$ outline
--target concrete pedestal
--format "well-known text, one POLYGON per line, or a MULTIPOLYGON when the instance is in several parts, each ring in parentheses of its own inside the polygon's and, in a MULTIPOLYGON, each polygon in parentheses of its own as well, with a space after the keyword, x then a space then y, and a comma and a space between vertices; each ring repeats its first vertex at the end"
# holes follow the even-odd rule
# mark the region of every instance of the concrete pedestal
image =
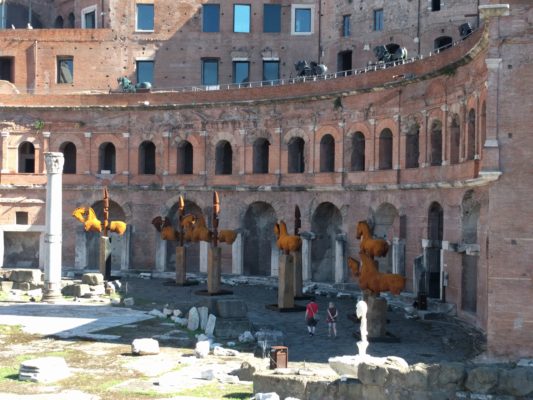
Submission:
POLYGON ((386 337, 387 309, 387 302, 385 298, 370 295, 366 301, 368 305, 367 319, 368 319, 367 327, 368 331, 368 339, 375 339, 382 338, 386 337))
POLYGON ((303 269, 302 262, 302 253, 300 249, 299 251, 292 253, 294 260, 294 297, 303 297, 303 278, 302 267, 303 269))
POLYGON ((209 247, 207 252, 208 256, 207 271, 208 275, 207 280, 207 290, 209 294, 215 294, 220 292, 221 282, 221 247, 209 247))
POLYGON ((176 246, 176 264, 175 268, 176 276, 175 281, 176 285, 183 286, 186 282, 186 248, 182 246, 176 246))
POLYGON ((293 254, 281 254, 279 261, 278 298, 278 309, 285 309, 294 308, 294 281, 295 271, 294 273, 295 265, 293 254))
POLYGON ((111 242, 109 237, 102 236, 100 239, 99 254, 99 272, 103 275, 105 280, 110 280, 111 276, 111 242))

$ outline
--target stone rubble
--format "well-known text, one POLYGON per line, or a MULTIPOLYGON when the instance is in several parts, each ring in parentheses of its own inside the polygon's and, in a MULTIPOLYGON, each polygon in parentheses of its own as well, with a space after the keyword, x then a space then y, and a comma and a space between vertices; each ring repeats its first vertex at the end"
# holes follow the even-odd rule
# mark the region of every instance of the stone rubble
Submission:
POLYGON ((19 371, 19 380, 47 383, 54 382, 65 378, 71 375, 68 365, 63 357, 43 357, 24 361, 20 364, 19 371))
POLYGON ((132 342, 131 347, 132 354, 141 356, 146 355, 154 355, 159 354, 160 350, 158 341, 154 339, 150 338, 139 338, 141 339, 136 339, 132 342))

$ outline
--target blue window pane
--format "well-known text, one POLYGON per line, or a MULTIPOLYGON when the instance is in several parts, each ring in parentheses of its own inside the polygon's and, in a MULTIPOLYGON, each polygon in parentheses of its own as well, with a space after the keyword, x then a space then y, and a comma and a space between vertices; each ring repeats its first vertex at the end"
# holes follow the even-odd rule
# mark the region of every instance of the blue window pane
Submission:
POLYGON ((154 4, 137 4, 137 25, 136 30, 154 31, 154 4))
POLYGON ((344 17, 343 15, 343 36, 345 37, 350 36, 350 17, 349 15, 345 15, 344 17))
POLYGON ((299 8, 295 10, 295 27, 294 31, 302 33, 311 33, 311 9, 307 8, 299 8))
POLYGON ((70 58, 66 59, 58 59, 57 72, 57 83, 73 83, 73 59, 70 58))
POLYGON ((233 82, 236 83, 245 83, 249 82, 249 62, 234 62, 234 75, 233 73, 234 78, 233 82))
POLYGON ((383 30, 383 9, 377 9, 379 10, 374 10, 374 29, 375 31, 379 31, 383 30))
POLYGON ((220 4, 203 4, 203 32, 219 32, 220 28, 220 22, 219 24, 220 14, 220 4))
POLYGON ((95 12, 93 11, 84 14, 85 26, 85 28, 90 29, 94 29, 96 26, 95 12))
POLYGON ((251 7, 250 5, 236 4, 234 7, 234 32, 239 33, 250 33, 250 21, 251 7))
POLYGON ((278 80, 279 78, 279 61, 264 61, 263 64, 263 81, 278 80))
POLYGON ((264 4, 264 27, 263 29, 265 33, 276 33, 281 32, 281 4, 264 4))
POLYGON ((152 61, 137 61, 137 83, 146 82, 154 83, 153 82, 154 66, 154 62, 152 61))
POLYGON ((202 85, 218 85, 218 60, 202 60, 202 85))

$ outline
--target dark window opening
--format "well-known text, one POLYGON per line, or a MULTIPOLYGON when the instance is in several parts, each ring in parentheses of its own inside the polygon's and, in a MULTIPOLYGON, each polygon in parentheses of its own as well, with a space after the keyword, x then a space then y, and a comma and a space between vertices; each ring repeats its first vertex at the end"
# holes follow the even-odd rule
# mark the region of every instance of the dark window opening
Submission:
POLYGON ((220 4, 205 4, 202 6, 203 22, 203 32, 219 32, 220 28, 220 4))
POLYGON ((263 81, 276 81, 280 79, 279 65, 279 61, 263 61, 263 81))
POLYGON ((72 13, 71 12, 68 16, 68 19, 67 28, 75 28, 75 15, 72 13))
POLYGON ((330 134, 326 134, 321 138, 320 145, 320 172, 334 172, 335 150, 335 143, 334 139, 330 134))
POLYGON ((254 142, 253 147, 253 174, 259 174, 268 173, 269 159, 269 148, 270 144, 268 140, 263 138, 259 138, 254 142))
POLYGON ((351 164, 351 171, 365 171, 365 138, 362 132, 358 132, 353 135, 352 141, 351 164))
POLYGON ((35 173, 35 148, 33 144, 29 142, 24 142, 19 146, 18 157, 19 155, 18 166, 18 173, 35 173))
POLYGON ((263 31, 266 33, 277 33, 281 32, 281 4, 264 4, 263 23, 263 31))
POLYGON ((411 127, 406 136, 406 157, 405 155, 406 163, 406 168, 418 168, 419 164, 419 129, 418 125, 416 125, 411 127))
POLYGON ((96 13, 95 11, 91 11, 83 14, 84 26, 85 29, 95 29, 96 27, 96 13))
POLYGON ((352 66, 352 51, 350 50, 346 50, 348 51, 343 51, 338 53, 337 60, 337 69, 339 72, 342 71, 348 71, 347 75, 348 74, 351 74, 352 66))
POLYGON ((227 141, 222 141, 217 144, 216 148, 215 161, 215 175, 232 175, 232 149, 231 144, 227 141))
POLYGON ((437 51, 442 51, 452 46, 453 42, 452 38, 448 36, 443 36, 436 39, 435 38, 434 45, 434 50, 437 51))
POLYGON ((60 29, 64 27, 64 21, 62 17, 63 16, 58 16, 55 21, 54 24, 54 28, 59 29, 60 29))
POLYGON ((145 61, 136 61, 136 75, 137 83, 146 82, 153 84, 154 78, 154 60, 147 60, 145 61))
POLYGON ((288 173, 303 173, 305 168, 304 151, 304 140, 299 137, 295 137, 290 140, 288 144, 288 173))
POLYGON ((383 10, 384 9, 378 9, 373 11, 373 27, 374 31, 382 31, 384 27, 383 10))
POLYGON ((155 154, 156 149, 154 144, 150 141, 145 141, 140 144, 139 150, 139 174, 151 175, 155 174, 156 167, 155 154))
POLYGON ((73 83, 73 57, 57 57, 57 84, 69 84, 73 83))
POLYGON ((343 16, 342 29, 342 35, 343 37, 347 37, 351 35, 350 24, 351 15, 345 15, 343 16))
POLYGON ((193 174, 193 148, 191 143, 187 141, 182 141, 177 148, 177 174, 193 174))
POLYGON ((466 158, 469 160, 473 160, 475 157, 475 151, 476 147, 475 145, 476 133, 475 135, 476 127, 476 115, 474 109, 470 109, 468 116, 468 134, 467 151, 466 158))
POLYGON ((154 4, 137 4, 137 12, 136 29, 140 31, 154 31, 154 4))
POLYGON ((431 131, 431 142, 430 165, 432 166, 438 166, 442 165, 442 129, 440 121, 437 121, 433 123, 431 131))
POLYGON ((234 61, 233 64, 233 83, 239 84, 248 83, 249 81, 249 71, 250 63, 247 61, 234 61))
POLYGON ((99 172, 106 171, 111 174, 116 174, 116 152, 115 147, 111 142, 107 142, 100 145, 99 150, 99 172))
POLYGON ((379 169, 382 170, 392 169, 393 163, 392 157, 393 153, 393 139, 392 132, 388 129, 386 129, 381 132, 379 140, 379 169))
POLYGON ((77 156, 76 151, 76 147, 72 142, 68 142, 61 145, 60 150, 63 153, 64 159, 63 174, 76 174, 76 160, 77 156))
POLYGON ((22 212, 18 211, 14 214, 16 214, 16 224, 19 225, 28 225, 28 220, 29 222, 28 216, 28 212, 22 212))
POLYGON ((440 11, 441 9, 441 0, 432 0, 431 3, 431 10, 434 11, 440 11))
POLYGON ((459 119, 457 115, 454 115, 451 122, 450 129, 450 164, 455 164, 459 163, 460 143, 461 138, 460 129, 459 119))
POLYGON ((8 82, 14 83, 13 75, 14 65, 14 58, 12 57, 0 57, 0 80, 10 81, 8 82))
POLYGON ((218 59, 202 59, 202 84, 209 86, 214 85, 218 85, 218 59))

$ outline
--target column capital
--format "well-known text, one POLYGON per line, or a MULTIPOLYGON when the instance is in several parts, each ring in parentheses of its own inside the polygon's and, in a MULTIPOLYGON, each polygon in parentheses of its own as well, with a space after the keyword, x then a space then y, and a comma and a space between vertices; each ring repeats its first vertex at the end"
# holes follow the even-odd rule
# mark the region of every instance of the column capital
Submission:
POLYGON ((486 19, 494 17, 506 16, 510 16, 510 8, 509 4, 491 4, 487 5, 481 5, 477 7, 483 19, 486 19))
POLYGON ((441 105, 440 109, 442 109, 440 110, 444 112, 448 111, 448 106, 447 104, 443 104, 444 105, 441 105))
POLYGON ((130 137, 130 133, 128 132, 123 132, 122 134, 123 138, 128 138, 130 137))
POLYGON ((43 131, 42 134, 44 138, 50 138, 51 134, 51 132, 47 131, 43 131))
POLYGON ((92 134, 92 132, 84 132, 85 139, 86 138, 91 138, 92 134))
POLYGON ((500 58, 488 58, 484 60, 488 69, 491 70, 499 69, 501 65, 502 61, 502 59, 500 58))
POLYGON ((46 166, 46 170, 48 174, 59 174, 63 172, 64 158, 63 153, 59 152, 44 152, 46 166))
POLYGON ((371 125, 375 125, 376 124, 376 120, 374 119, 368 119, 368 123, 371 125))

